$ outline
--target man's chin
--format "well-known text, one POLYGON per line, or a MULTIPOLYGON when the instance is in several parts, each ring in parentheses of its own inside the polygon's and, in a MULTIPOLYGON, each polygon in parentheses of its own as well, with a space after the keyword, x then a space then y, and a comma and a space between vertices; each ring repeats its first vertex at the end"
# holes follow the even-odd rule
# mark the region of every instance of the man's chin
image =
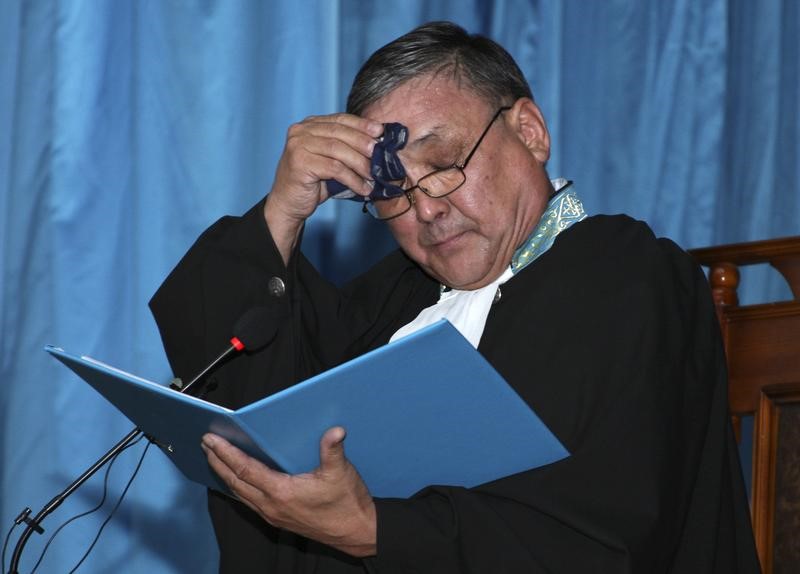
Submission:
POLYGON ((475 290, 491 283, 496 277, 491 273, 489 269, 470 269, 469 271, 438 267, 440 268, 425 269, 431 276, 442 284, 450 288, 460 290, 475 290))
POLYGON ((466 233, 461 235, 454 241, 448 242, 442 249, 437 246, 427 248, 421 253, 425 256, 417 260, 411 253, 411 258, 416 260, 425 272, 440 283, 452 289, 465 290, 474 290, 491 283, 502 271, 494 274, 495 259, 489 259, 487 255, 488 247, 481 242, 476 241, 473 234, 466 233))

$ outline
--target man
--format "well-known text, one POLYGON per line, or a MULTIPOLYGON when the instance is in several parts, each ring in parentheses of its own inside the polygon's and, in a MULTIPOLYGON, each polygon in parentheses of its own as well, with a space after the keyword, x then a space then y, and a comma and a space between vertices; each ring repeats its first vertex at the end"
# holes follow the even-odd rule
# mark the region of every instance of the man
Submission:
POLYGON ((586 218, 572 187, 565 180, 550 181, 545 169, 551 144, 545 122, 518 67, 500 46, 445 22, 420 27, 377 51, 359 72, 348 100, 348 113, 309 118, 292 127, 268 198, 240 218, 223 218, 203 234, 151 301, 174 371, 185 376, 197 370, 226 337, 236 317, 252 306, 268 304, 283 308, 289 318, 267 350, 231 362, 218 373, 210 399, 234 408, 252 402, 442 317, 448 317, 531 406, 571 453, 567 460, 468 489, 433 484, 409 499, 373 499, 346 456, 345 430, 332 428, 321 439, 319 469, 294 477, 267 468, 212 434, 202 440, 210 464, 242 502, 211 492, 209 502, 225 572, 758 572, 739 466, 728 419, 724 359, 708 289, 698 267, 670 241, 656 239, 645 225, 623 216, 586 218), (298 250, 304 222, 334 189, 333 179, 349 189, 389 226, 401 249, 341 290, 323 280, 298 250), (405 125, 409 140, 395 153, 405 170, 403 181, 380 181, 370 167, 374 150, 388 123, 405 125))

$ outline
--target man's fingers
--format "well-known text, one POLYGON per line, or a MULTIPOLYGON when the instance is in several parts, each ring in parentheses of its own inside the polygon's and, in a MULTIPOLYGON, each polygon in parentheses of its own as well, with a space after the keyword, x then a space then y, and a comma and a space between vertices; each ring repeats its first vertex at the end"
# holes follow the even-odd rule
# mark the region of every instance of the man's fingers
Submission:
POLYGON ((316 137, 300 140, 295 144, 291 141, 287 146, 287 150, 294 144, 303 148, 293 151, 301 165, 292 166, 296 169, 305 169, 311 171, 323 171, 330 177, 342 176, 346 172, 354 172, 354 176, 358 177, 362 180, 371 179, 370 168, 370 156, 360 152, 341 140, 335 138, 321 137, 316 137))
POLYGON ((384 131, 381 124, 353 116, 342 114, 338 116, 347 119, 347 121, 330 120, 330 115, 322 118, 307 119, 291 126, 287 135, 287 141, 294 138, 305 139, 311 138, 332 139, 343 142, 361 154, 369 157, 372 153, 377 137, 384 131))
MULTIPOLYGON (((372 190, 368 182, 372 177, 370 171, 370 161, 376 141, 370 133, 336 121, 326 119, 305 120, 291 127, 287 136, 284 155, 281 161, 286 182, 293 181, 305 187, 311 185, 316 186, 328 179, 336 180, 357 193, 367 196, 372 190)), ((354 119, 363 122, 361 118, 354 119)))
POLYGON ((382 123, 376 121, 346 113, 337 113, 323 116, 310 116, 304 119, 300 124, 332 124, 354 129, 359 131, 368 133, 371 137, 376 138, 382 135, 384 128, 382 123))
POLYGON ((218 436, 211 434, 203 435, 202 446, 207 455, 209 464, 212 468, 229 487, 242 497, 251 497, 257 495, 270 486, 274 475, 281 474, 267 467, 218 436))

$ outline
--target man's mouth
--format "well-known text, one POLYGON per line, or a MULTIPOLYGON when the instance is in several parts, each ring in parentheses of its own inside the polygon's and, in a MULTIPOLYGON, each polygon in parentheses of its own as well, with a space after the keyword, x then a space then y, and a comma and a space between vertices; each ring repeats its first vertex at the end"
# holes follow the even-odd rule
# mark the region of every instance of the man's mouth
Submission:
POLYGON ((466 232, 466 230, 462 230, 454 233, 450 233, 428 239, 426 242, 426 247, 441 248, 445 248, 456 243, 466 232))

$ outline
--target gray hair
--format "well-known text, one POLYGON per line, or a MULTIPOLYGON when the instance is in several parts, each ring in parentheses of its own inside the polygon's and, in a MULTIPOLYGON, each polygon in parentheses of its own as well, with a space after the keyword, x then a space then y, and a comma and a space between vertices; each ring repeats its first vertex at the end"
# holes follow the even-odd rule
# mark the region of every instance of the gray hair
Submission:
POLYGON ((471 35, 462 28, 450 22, 432 22, 420 26, 379 49, 364 63, 353 82, 347 102, 347 112, 360 116, 365 109, 407 81, 426 74, 450 74, 451 78, 495 106, 509 105, 521 97, 532 98, 531 90, 521 71, 509 53, 501 46, 489 38, 475 34, 471 35))

